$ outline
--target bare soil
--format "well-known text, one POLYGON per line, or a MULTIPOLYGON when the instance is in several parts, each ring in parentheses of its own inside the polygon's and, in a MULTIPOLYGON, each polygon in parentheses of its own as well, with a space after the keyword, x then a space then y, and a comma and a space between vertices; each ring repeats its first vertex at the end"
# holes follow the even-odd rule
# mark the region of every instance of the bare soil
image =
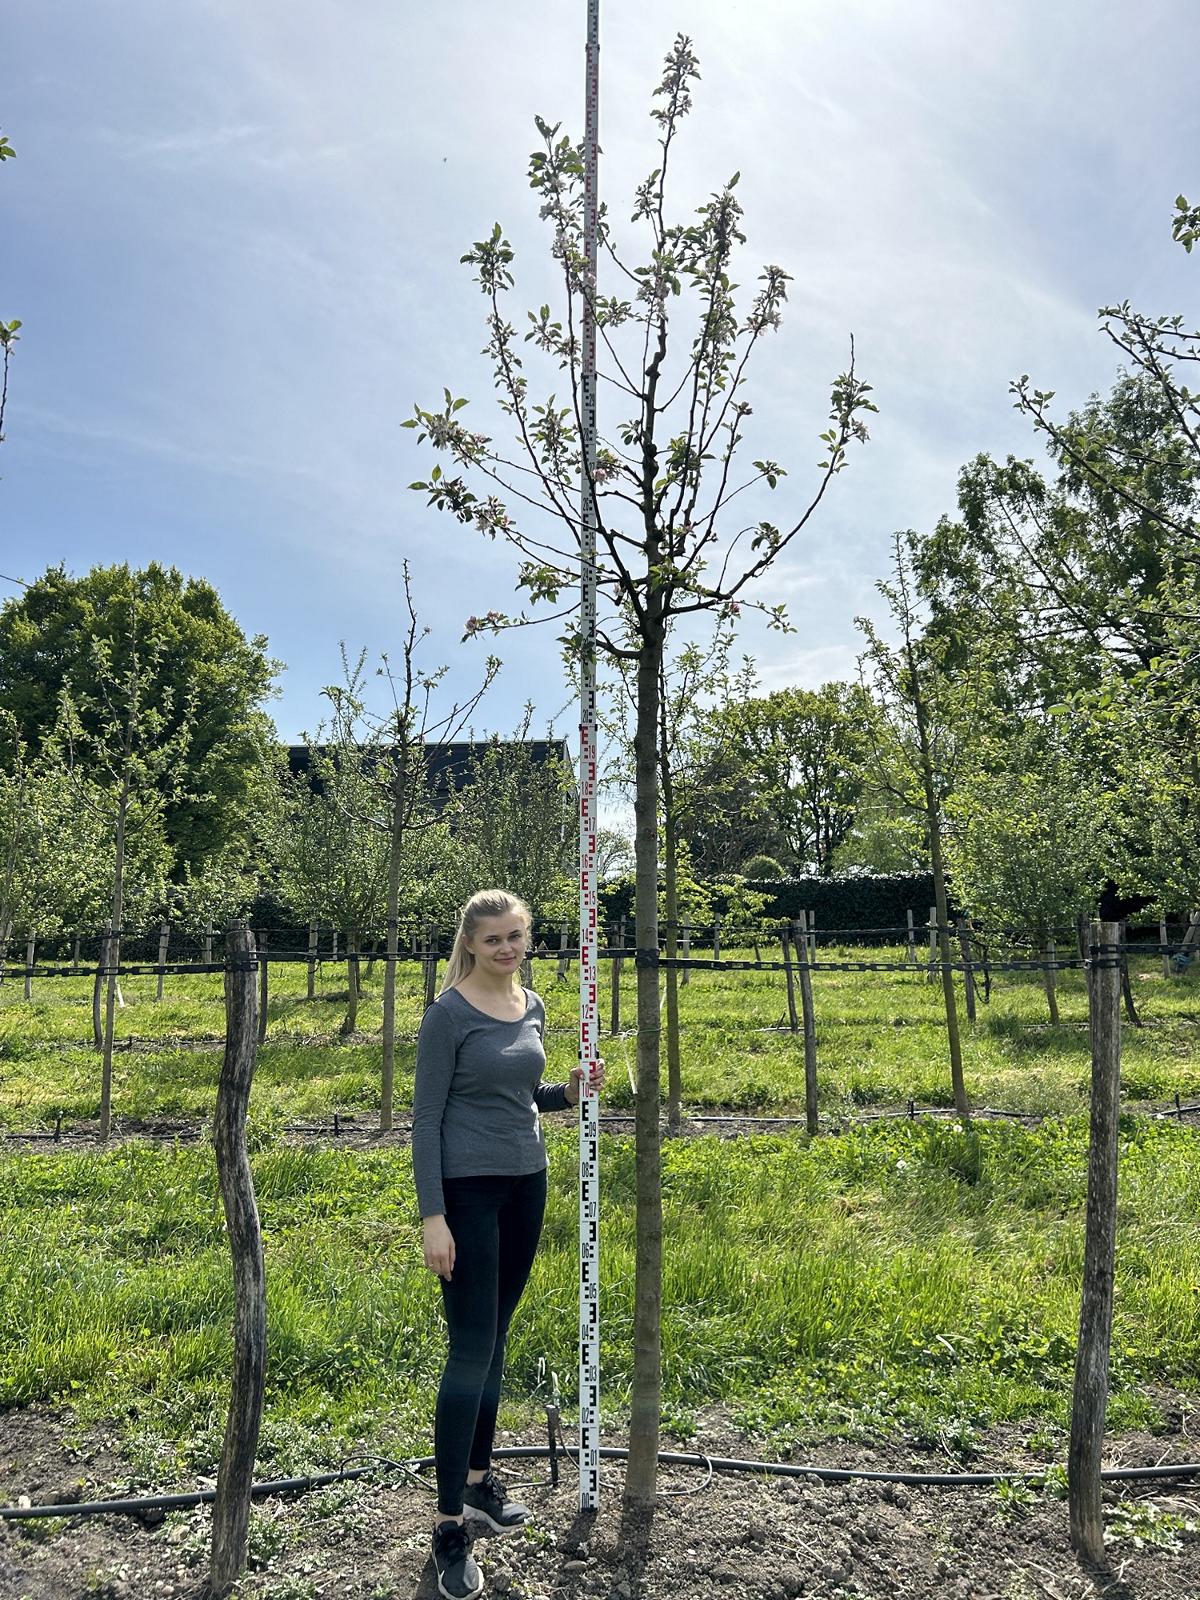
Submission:
MULTIPOLYGON (((968 1600, 1200 1600, 1200 1536, 1167 1525, 1167 1517, 1200 1520, 1200 1485, 1181 1480, 1113 1491, 1137 1507, 1141 1543, 1127 1535, 1114 1541, 1107 1573, 1085 1573, 1068 1547, 1066 1502, 1035 1491, 1024 1506, 1006 1512, 995 1489, 965 1488, 923 1490, 873 1483, 841 1484, 663 1466, 658 1504, 648 1521, 621 1511, 622 1463, 605 1463, 601 1507, 595 1515, 579 1513, 575 1464, 567 1458, 552 1488, 546 1460, 511 1461, 502 1476, 533 1513, 531 1526, 512 1538, 478 1535, 474 1552, 485 1576, 485 1595, 517 1600, 661 1600, 715 1594, 729 1600, 909 1600, 934 1596, 968 1600)), ((437 1584, 429 1554, 432 1485, 404 1473, 259 1502, 252 1521, 252 1567, 237 1594, 246 1600, 436 1600, 437 1584)), ((208 1507, 163 1516, 101 1516, 0 1523, 0 1600, 140 1600, 159 1596, 201 1600, 211 1522, 208 1507)), ((127 1494, 133 1480, 115 1438, 96 1432, 81 1441, 67 1413, 20 1409, 0 1415, 0 1504, 72 1502, 127 1494)), ((891 1441, 873 1448, 828 1440, 805 1448, 804 1461, 879 1469, 950 1471, 952 1464, 891 1441)), ((1106 1464, 1128 1466, 1194 1459, 1200 1452, 1182 1431, 1109 1439, 1106 1464)), ((759 1459, 763 1448, 715 1410, 701 1418, 696 1443, 663 1438, 663 1449, 697 1449, 743 1459, 759 1459)), ((976 1470, 1045 1470, 1014 1429, 996 1430, 971 1464, 976 1470)), ((500 1444, 541 1441, 504 1435, 500 1444)))

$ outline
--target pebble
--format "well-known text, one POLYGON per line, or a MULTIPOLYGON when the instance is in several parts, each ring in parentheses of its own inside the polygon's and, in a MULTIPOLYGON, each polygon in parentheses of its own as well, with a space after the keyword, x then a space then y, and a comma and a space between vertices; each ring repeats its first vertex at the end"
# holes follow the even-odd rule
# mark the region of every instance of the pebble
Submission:
POLYGON ((563 1571, 568 1572, 578 1572, 587 1570, 587 1564, 586 1560, 571 1560, 564 1563, 563 1571))

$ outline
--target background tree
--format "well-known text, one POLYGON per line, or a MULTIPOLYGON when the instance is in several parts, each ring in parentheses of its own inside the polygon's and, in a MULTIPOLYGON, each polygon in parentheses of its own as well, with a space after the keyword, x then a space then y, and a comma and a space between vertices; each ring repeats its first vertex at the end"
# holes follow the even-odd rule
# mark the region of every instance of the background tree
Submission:
POLYGON ((455 902, 461 905, 477 887, 492 885, 504 887, 527 901, 537 921, 574 920, 577 915, 578 801, 572 764, 547 751, 545 760, 535 759, 529 735, 534 707, 527 704, 521 724, 510 738, 494 736, 473 752, 465 782, 447 802, 445 816, 454 837, 449 866, 455 902))
POLYGON ((181 782, 166 806, 164 822, 176 879, 202 871, 206 863, 249 835, 263 753, 274 739, 273 728, 263 709, 278 665, 267 658, 265 638, 247 639, 210 584, 153 563, 138 572, 125 565, 94 568, 82 577, 70 576, 62 566, 53 568, 0 609, 0 703, 14 714, 16 728, 33 751, 54 730, 62 688, 70 683, 85 735, 95 735, 102 721, 103 686, 97 675, 95 645, 104 644, 110 671, 120 678, 128 670, 129 637, 123 621, 136 606, 142 635, 160 643, 154 659, 141 663, 143 703, 157 707, 163 734, 171 739, 181 730, 186 707, 190 718, 181 782))
POLYGON ((851 835, 863 793, 869 745, 867 727, 874 706, 860 684, 830 682, 815 691, 792 687, 761 696, 730 698, 709 715, 707 732, 728 772, 739 775, 735 790, 740 797, 739 813, 756 817, 767 852, 776 854, 791 874, 811 869, 823 877, 831 874, 835 852, 851 835))
MULTIPOLYGON (((1117 801, 1097 759, 1096 742, 1087 729, 1059 718, 1011 725, 982 736, 971 752, 972 761, 947 799, 946 862, 958 904, 983 918, 989 932, 1030 939, 1034 952, 1048 956, 1056 931, 1074 927, 1079 913, 1093 912, 1111 870, 1117 826, 1117 801)), ((1043 974, 1051 1020, 1059 1021, 1053 974, 1048 968, 1043 974)))
POLYGON ((438 878, 446 879, 451 855, 447 824, 439 818, 429 785, 428 744, 455 741, 497 674, 500 661, 489 657, 480 687, 463 703, 456 702, 445 712, 435 716, 431 702, 447 668, 421 669, 414 656, 429 630, 418 625, 407 561, 402 567, 408 621, 402 638, 400 666, 394 673, 386 655, 377 673, 387 681, 392 704, 381 713, 369 710, 365 700, 364 652, 351 667, 343 650, 344 684, 325 691, 333 706, 333 737, 340 761, 347 761, 363 775, 364 783, 345 793, 346 802, 366 801, 357 819, 373 827, 386 838, 386 957, 384 981, 381 1130, 391 1130, 393 1117, 395 1018, 399 910, 402 900, 413 915, 434 904, 438 878))
MULTIPOLYGON (((666 177, 676 133, 689 110, 699 62, 682 34, 669 52, 652 115, 659 128, 660 160, 635 194, 633 221, 649 233, 647 259, 635 268, 623 261, 603 209, 598 224, 599 245, 634 297, 600 296, 592 278, 585 235, 585 162, 580 146, 538 117, 542 147, 531 156, 529 177, 554 236, 552 254, 562 274, 564 313, 555 319, 548 304, 529 316, 528 339, 566 374, 567 403, 531 396, 514 329, 502 313, 500 299, 513 284, 513 252, 499 225, 465 255, 488 302, 488 345, 502 413, 514 426, 519 456, 515 462, 488 435, 468 429, 457 415, 466 402, 446 392, 443 410, 417 409, 409 423, 454 465, 415 485, 436 505, 493 538, 500 534, 521 553, 519 582, 533 602, 554 601, 577 581, 579 523, 574 500, 583 476, 597 531, 596 592, 611 608, 597 626, 598 647, 636 668, 636 940, 640 949, 657 949, 659 694, 664 647, 673 621, 702 612, 732 616, 742 604, 757 606, 782 625, 782 608, 759 604, 747 592, 807 526, 855 441, 867 438, 862 414, 875 409, 852 364, 835 382, 816 489, 780 526, 768 520, 732 528, 730 502, 749 488, 775 489, 784 469, 764 459, 739 483, 733 466, 751 409, 742 395, 750 356, 760 338, 780 324, 790 276, 775 264, 764 268, 748 315, 739 323, 730 271, 736 246, 743 243, 735 173, 687 223, 667 220, 666 177), (613 434, 600 437, 595 461, 585 460, 581 444, 580 332, 595 325, 607 351, 605 378, 625 411, 613 434), (695 331, 679 340, 674 316, 685 289, 698 300, 695 331), (635 644, 619 643, 613 625, 631 627, 635 644)), ((626 1496, 644 1506, 655 1497, 660 1404, 661 1188, 658 976, 653 965, 638 968, 638 1055, 635 1134, 637 1194, 634 1359, 626 1496)), ((500 628, 527 620, 495 611, 481 625, 500 628)))
MULTIPOLYGON (((22 325, 20 319, 12 319, 7 322, 0 321, 0 444, 4 438, 4 419, 8 395, 9 372, 12 350, 19 337, 18 331, 22 325)), ((14 157, 16 152, 4 134, 0 131, 0 162, 14 157)))
POLYGON ((871 727, 874 782, 911 816, 922 819, 928 843, 930 868, 933 873, 941 969, 954 1105, 960 1117, 970 1117, 963 1072, 961 1041, 953 980, 943 839, 945 806, 964 761, 964 745, 976 736, 991 680, 978 671, 949 673, 944 638, 928 629, 922 616, 918 577, 922 546, 919 536, 912 532, 894 535, 893 578, 875 585, 888 604, 891 624, 900 636, 896 646, 889 645, 867 618, 855 619, 868 642, 859 663, 864 685, 882 711, 871 727))
POLYGON ((362 929, 376 924, 384 915, 388 869, 388 836, 372 819, 372 808, 378 804, 375 782, 362 753, 350 747, 331 749, 320 743, 321 729, 313 741, 304 736, 309 755, 308 772, 283 774, 272 808, 266 839, 276 892, 285 905, 301 920, 327 922, 344 933, 348 988, 347 1011, 339 1032, 348 1037, 356 1030, 360 995, 359 956, 362 929))
POLYGON ((58 717, 49 747, 60 754, 73 779, 75 804, 87 811, 105 847, 102 870, 107 892, 110 933, 105 943, 106 984, 99 1138, 106 1141, 111 1125, 112 1057, 118 968, 125 916, 166 902, 166 878, 173 856, 165 834, 165 813, 181 794, 192 723, 191 703, 177 709, 171 687, 162 685, 161 657, 167 642, 156 633, 135 592, 107 620, 108 635, 92 638, 89 661, 67 677, 60 692, 58 717))

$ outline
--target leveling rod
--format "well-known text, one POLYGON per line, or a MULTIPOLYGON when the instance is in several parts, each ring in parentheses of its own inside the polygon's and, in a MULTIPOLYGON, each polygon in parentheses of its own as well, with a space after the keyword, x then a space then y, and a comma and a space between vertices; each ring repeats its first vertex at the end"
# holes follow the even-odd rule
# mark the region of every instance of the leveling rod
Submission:
POLYGON ((580 759, 579 778, 580 990, 579 1057, 583 1072, 579 1101, 579 1509, 596 1510, 599 1502, 600 1464, 599 1415, 599 1140, 598 1095, 591 1085, 591 1073, 597 1062, 599 1038, 597 967, 597 805, 596 638, 597 630, 596 377, 597 188, 599 60, 599 0, 587 0, 585 119, 584 271, 581 367, 581 414, 582 448, 580 554, 581 582, 580 635, 580 759))

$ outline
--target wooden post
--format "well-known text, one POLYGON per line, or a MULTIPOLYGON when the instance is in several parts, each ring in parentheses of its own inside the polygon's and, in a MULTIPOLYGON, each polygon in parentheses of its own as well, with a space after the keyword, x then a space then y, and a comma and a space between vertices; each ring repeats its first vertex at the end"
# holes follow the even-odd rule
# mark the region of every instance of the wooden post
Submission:
POLYGON ((1169 979, 1172 975, 1171 957, 1167 952, 1169 944, 1167 917, 1164 912, 1159 921, 1159 936, 1160 948, 1163 952, 1162 958, 1164 978, 1169 979))
POLYGON ((336 927, 332 930, 331 959, 335 964, 338 959, 338 931, 336 927))
POLYGON ((931 983, 936 981, 938 975, 937 962, 938 935, 937 928, 937 910, 936 905, 930 908, 928 923, 929 935, 929 960, 927 972, 927 981, 931 983))
MULTIPOLYGON (((1056 970, 1054 965, 1048 965, 1044 970, 1044 986, 1048 1003, 1050 1020, 1053 1025, 1060 1021, 1056 993, 1056 970)), ((1044 953, 1045 960, 1049 963, 1057 963, 1057 950, 1056 943, 1052 937, 1047 943, 1044 953)))
POLYGON ((910 964, 915 966, 917 961, 915 942, 915 927, 913 910, 909 908, 906 912, 907 928, 907 950, 906 959, 910 964))
MULTIPOLYGON (((569 972, 569 960, 564 952, 559 959, 556 976, 558 981, 565 981, 569 972)), ((566 951, 568 943, 569 924, 564 920, 560 926, 560 952, 566 951)))
POLYGON ((968 1021, 973 1024, 976 1020, 976 995, 971 950, 969 925, 966 916, 960 915, 958 919, 958 929, 960 946, 964 965, 964 986, 968 1021))
POLYGON ((1116 1227, 1120 1061, 1121 1053, 1119 923, 1103 922, 1093 925, 1094 954, 1090 968, 1089 997, 1092 1066, 1090 1136, 1083 1281, 1068 1459, 1071 1546, 1087 1561, 1099 1567, 1104 1561, 1100 1468, 1108 1395, 1116 1227))
POLYGON ((257 1013, 253 942, 247 928, 235 926, 228 932, 225 982, 227 1033, 213 1126, 214 1149, 232 1257, 234 1289, 234 1344, 231 1394, 214 1502, 209 1587, 214 1600, 228 1596, 244 1568, 254 1468, 263 1405, 267 1334, 264 1260, 260 1227, 245 1136, 248 1104, 255 1069, 261 1021, 257 1013))
MULTIPOLYGON (((683 921, 682 926, 682 934, 681 938, 682 956, 685 961, 690 958, 691 926, 690 921, 683 921)), ((687 986, 690 980, 690 968, 685 966, 682 972, 682 985, 687 986)))
POLYGON ((169 946, 170 930, 170 921, 163 921, 160 926, 157 964, 159 968, 156 987, 155 1003, 161 1003, 164 995, 164 982, 165 974, 164 970, 169 946))
POLYGON ((31 930, 28 935, 26 944, 24 984, 24 999, 28 1001, 32 998, 32 969, 36 952, 36 933, 31 930))
POLYGON ((315 920, 310 920, 308 926, 307 963, 307 980, 306 997, 311 1002, 315 997, 315 981, 317 960, 318 934, 317 924, 315 920))
MULTIPOLYGON (((425 982, 424 997, 424 1005, 426 1010, 435 1003, 437 995, 438 952, 436 931, 432 932, 426 927, 424 973, 425 982)), ((530 972, 530 978, 526 980, 527 986, 532 987, 530 972)), ((527 960, 523 965, 526 970, 530 967, 527 960)))
POLYGON ((721 942, 721 918, 719 914, 714 914, 713 935, 713 958, 714 962, 720 960, 721 942))
POLYGON ((807 940, 808 946, 808 960, 815 965, 817 958, 817 941, 815 909, 809 908, 806 913, 807 940))
MULTIPOLYGON (((815 1014, 812 982, 811 963, 806 961, 799 970, 803 1016, 805 1059, 805 1090, 806 1124, 809 1135, 815 1137, 819 1130, 817 1100, 818 1087, 817 1078, 817 1056, 815 1014)), ((794 927, 800 934, 804 931, 808 914, 802 911, 794 927)), ((795 946, 800 949, 801 943, 798 937, 795 946)))
POLYGON ((213 961, 213 923, 211 917, 206 919, 203 946, 203 963, 210 966, 213 961))
POLYGON ((268 955, 268 934, 264 929, 259 935, 258 959, 259 991, 257 1025, 257 1044, 265 1042, 267 1029, 269 960, 268 955))
POLYGON ((620 998, 621 978, 626 935, 626 919, 620 918, 618 924, 617 938, 615 948, 617 952, 612 959, 612 981, 610 1027, 610 1036, 617 1036, 620 1031, 620 998))
POLYGON ((72 946, 72 971, 78 971, 80 960, 80 936, 77 932, 73 937, 72 946))
MULTIPOLYGON (((789 1024, 791 1032, 795 1034, 800 1030, 796 1002, 793 967, 791 953, 791 942, 786 926, 780 937, 785 970, 789 1024)), ((797 938, 796 949, 801 959, 806 959, 807 949, 807 940, 801 935, 797 938)))

